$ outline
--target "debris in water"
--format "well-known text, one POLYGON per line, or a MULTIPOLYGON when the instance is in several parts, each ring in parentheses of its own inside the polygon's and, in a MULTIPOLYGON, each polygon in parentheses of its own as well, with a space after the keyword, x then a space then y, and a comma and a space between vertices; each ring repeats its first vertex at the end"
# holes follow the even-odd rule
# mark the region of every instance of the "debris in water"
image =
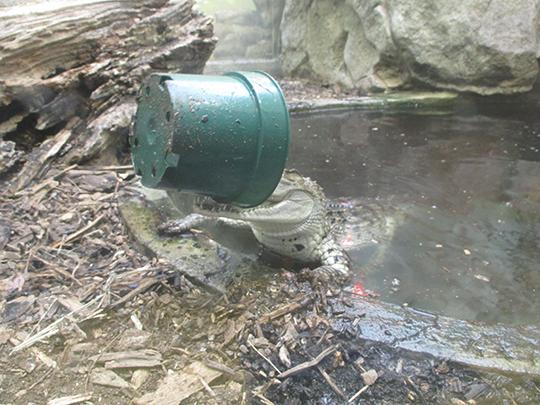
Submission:
POLYGON ((490 282, 490 279, 487 277, 483 275, 479 274, 475 274, 474 276, 475 278, 485 282, 490 282))

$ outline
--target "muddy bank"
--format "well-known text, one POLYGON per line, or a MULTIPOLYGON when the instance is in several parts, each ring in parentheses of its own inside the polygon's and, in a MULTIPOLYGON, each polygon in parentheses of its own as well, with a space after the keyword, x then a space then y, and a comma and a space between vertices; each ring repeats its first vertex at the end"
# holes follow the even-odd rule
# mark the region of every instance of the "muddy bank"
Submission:
POLYGON ((540 397, 534 381, 475 371, 448 361, 421 356, 383 344, 366 341, 332 325, 332 320, 344 316, 332 310, 332 302, 350 300, 340 295, 329 297, 311 289, 310 285, 292 273, 267 272, 261 276, 240 278, 231 284, 227 294, 219 296, 203 292, 184 281, 175 284, 173 278, 139 296, 119 310, 105 312, 100 319, 76 323, 68 322, 60 333, 23 351, 12 354, 13 345, 25 334, 3 331, 1 351, 4 367, 2 374, 2 398, 7 403, 34 402, 78 395, 88 397, 89 401, 123 404, 133 400, 137 403, 158 403, 169 395, 186 399, 181 403, 276 403, 313 403, 340 404, 357 395, 353 403, 526 403, 537 403, 540 397))

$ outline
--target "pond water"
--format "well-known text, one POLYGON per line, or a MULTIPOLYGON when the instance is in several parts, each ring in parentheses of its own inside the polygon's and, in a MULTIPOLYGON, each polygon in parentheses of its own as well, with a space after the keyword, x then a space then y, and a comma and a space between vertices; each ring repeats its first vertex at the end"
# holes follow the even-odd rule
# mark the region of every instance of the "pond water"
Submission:
POLYGON ((349 217, 341 236, 354 263, 355 279, 387 301, 463 319, 519 324, 540 322, 540 151, 540 96, 530 95, 499 98, 463 98, 450 112, 426 114, 354 111, 297 116, 292 119, 293 138, 289 166, 316 180, 323 186, 328 197, 339 200, 348 209, 349 217))

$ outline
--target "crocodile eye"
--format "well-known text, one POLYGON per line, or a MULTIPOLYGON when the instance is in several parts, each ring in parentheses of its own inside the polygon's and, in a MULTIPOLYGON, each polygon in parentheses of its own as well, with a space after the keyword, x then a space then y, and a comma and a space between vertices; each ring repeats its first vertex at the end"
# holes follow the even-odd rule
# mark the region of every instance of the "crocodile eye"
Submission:
POLYGON ((297 251, 302 251, 305 247, 304 245, 300 244, 294 244, 294 248, 295 247, 297 251))

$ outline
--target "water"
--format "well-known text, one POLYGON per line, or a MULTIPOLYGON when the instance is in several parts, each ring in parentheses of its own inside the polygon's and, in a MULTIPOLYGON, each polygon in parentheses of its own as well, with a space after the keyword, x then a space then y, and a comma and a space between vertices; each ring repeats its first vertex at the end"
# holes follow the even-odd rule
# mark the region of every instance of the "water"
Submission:
POLYGON ((540 322, 540 97, 536 94, 516 97, 465 99, 449 114, 429 114, 354 112, 299 116, 292 119, 293 141, 288 165, 319 181, 330 198, 338 198, 352 208, 353 215, 342 236, 347 245, 354 264, 355 278, 380 295, 381 299, 463 319, 519 324, 540 322))

